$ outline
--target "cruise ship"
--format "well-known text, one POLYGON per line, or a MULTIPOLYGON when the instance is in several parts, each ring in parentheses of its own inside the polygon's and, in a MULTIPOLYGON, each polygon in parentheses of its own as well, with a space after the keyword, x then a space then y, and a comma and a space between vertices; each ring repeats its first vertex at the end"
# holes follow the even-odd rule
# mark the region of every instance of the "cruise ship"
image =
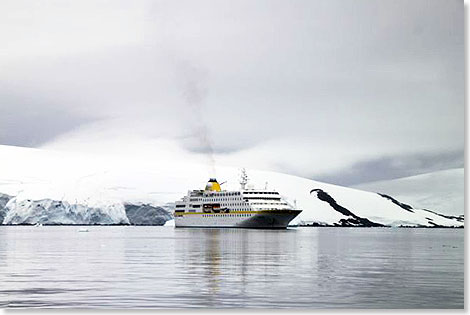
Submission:
POLYGON ((215 178, 211 178, 208 182, 204 190, 195 190, 189 191, 187 195, 175 203, 174 218, 175 216, 175 227, 203 227, 210 228, 214 227, 241 228, 248 228, 281 229, 286 227, 302 210, 294 209, 285 201, 281 197, 277 191, 264 189, 246 189, 246 175, 242 175, 241 191, 230 191, 222 190, 220 185, 215 178))

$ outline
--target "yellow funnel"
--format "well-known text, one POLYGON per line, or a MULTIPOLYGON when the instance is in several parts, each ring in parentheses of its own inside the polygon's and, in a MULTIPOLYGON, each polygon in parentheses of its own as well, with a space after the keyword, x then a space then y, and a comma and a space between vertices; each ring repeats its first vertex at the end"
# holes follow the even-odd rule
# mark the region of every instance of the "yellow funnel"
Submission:
POLYGON ((220 186, 216 179, 215 178, 211 178, 206 185, 205 190, 208 191, 215 191, 220 192, 221 190, 220 186))

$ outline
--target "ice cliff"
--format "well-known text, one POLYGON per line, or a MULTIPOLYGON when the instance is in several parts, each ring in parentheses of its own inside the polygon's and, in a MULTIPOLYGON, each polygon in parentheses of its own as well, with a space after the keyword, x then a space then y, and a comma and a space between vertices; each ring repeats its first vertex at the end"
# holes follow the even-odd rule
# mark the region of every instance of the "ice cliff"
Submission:
POLYGON ((0 194, 0 223, 7 225, 27 224, 60 225, 109 225, 120 224, 143 225, 164 225, 166 221, 171 220, 172 216, 168 211, 161 207, 157 207, 147 204, 113 203, 103 204, 99 206, 91 206, 80 204, 71 204, 66 201, 61 201, 48 199, 36 200, 27 199, 19 200, 15 197, 11 198, 10 196, 4 194, 0 194))
POLYGON ((6 205, 11 198, 13 197, 8 195, 0 193, 0 223, 2 223, 3 222, 6 215, 6 211, 7 211, 6 205))
POLYGON ((124 204, 127 218, 128 218, 130 224, 135 225, 163 225, 174 217, 171 214, 171 209, 165 209, 162 207, 154 206, 147 204, 133 204, 127 203, 124 204))

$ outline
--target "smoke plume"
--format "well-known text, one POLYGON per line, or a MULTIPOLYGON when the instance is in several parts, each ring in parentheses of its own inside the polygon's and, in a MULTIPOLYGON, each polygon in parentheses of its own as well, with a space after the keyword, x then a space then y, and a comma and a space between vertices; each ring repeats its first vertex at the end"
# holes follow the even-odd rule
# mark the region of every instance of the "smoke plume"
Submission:
POLYGON ((189 111, 190 117, 187 125, 190 126, 192 135, 198 140, 196 151, 203 153, 207 158, 209 177, 216 177, 214 151, 209 128, 204 113, 204 104, 208 94, 207 83, 207 75, 204 70, 187 62, 179 62, 178 65, 180 80, 185 101, 185 106, 189 111))

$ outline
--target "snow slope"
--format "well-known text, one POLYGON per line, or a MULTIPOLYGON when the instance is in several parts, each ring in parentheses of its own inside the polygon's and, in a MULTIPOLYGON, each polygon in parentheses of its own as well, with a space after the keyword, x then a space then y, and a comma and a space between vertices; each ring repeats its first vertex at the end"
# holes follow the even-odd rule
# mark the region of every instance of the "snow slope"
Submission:
MULTIPOLYGON (((132 158, 122 158, 114 156, 96 156, 5 146, 0 146, 0 155, 2 159, 0 166, 0 192, 17 197, 8 202, 6 216, 3 223, 36 223, 48 216, 60 221, 60 211, 74 214, 66 218, 76 217, 79 222, 90 222, 96 224, 125 223, 131 217, 140 217, 138 209, 134 209, 133 215, 126 215, 125 204, 143 204, 168 211, 174 201, 180 198, 189 190, 204 187, 208 178, 214 176, 211 165, 196 164, 176 159, 160 161, 157 156, 136 156, 132 158), (85 214, 83 209, 72 205, 84 205, 90 209, 100 209, 102 220, 95 221, 85 214), (58 201, 63 202, 57 213, 52 207, 56 206, 58 201), (40 203, 41 210, 35 208, 40 203)), ((346 226, 463 226, 463 221, 459 218, 445 217, 425 210, 405 207, 396 200, 370 192, 318 182, 285 174, 256 170, 247 170, 252 186, 274 188, 288 201, 304 211, 293 221, 293 224, 341 225, 346 226)), ((228 167, 216 166, 216 176, 220 182, 228 181, 222 186, 226 189, 238 189, 239 169, 228 167)), ((64 223, 72 224, 73 220, 64 223)))
POLYGON ((420 208, 431 209, 449 215, 459 215, 464 214, 464 168, 452 169, 414 176, 384 181, 373 182, 354 186, 354 188, 368 191, 384 193, 393 196, 400 201, 408 203, 420 208))

